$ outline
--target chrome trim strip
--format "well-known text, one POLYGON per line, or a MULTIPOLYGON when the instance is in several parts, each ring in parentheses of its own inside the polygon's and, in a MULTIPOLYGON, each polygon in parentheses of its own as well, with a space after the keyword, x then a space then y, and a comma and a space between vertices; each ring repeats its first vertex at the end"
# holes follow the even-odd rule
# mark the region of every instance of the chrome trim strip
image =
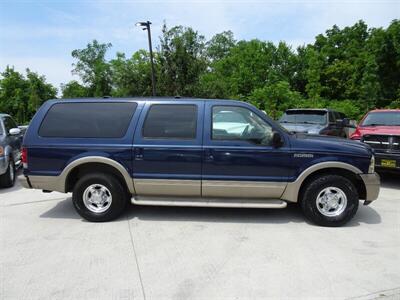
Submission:
POLYGON ((270 182, 248 181, 232 181, 202 180, 202 196, 205 197, 228 198, 246 198, 279 199, 283 193, 287 184, 286 182, 270 182))
POLYGON ((191 199, 173 198, 164 198, 138 197, 134 197, 130 199, 132 204, 140 205, 161 206, 176 206, 199 207, 219 207, 242 208, 274 208, 278 209, 287 207, 287 202, 275 199, 263 200, 226 199, 204 198, 191 199))
POLYGON ((135 190, 137 195, 167 196, 190 196, 201 197, 201 180, 192 180, 170 179, 134 179, 135 190))

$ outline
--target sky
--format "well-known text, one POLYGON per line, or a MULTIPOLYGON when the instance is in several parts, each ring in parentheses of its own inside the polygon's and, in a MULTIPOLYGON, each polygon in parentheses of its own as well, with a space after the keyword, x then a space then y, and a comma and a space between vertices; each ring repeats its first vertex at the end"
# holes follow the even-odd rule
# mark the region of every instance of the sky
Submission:
POLYGON ((86 44, 94 39, 104 43, 109 42, 113 45, 107 56, 113 58, 116 52, 124 52, 128 57, 137 50, 143 48, 147 49, 147 34, 133 25, 137 22, 150 20, 152 24, 153 47, 157 47, 162 26, 165 21, 169 27, 177 25, 192 27, 207 38, 211 38, 214 34, 227 30, 232 30, 237 40, 255 38, 274 42, 285 41, 293 47, 313 42, 316 35, 324 32, 335 24, 341 27, 350 26, 362 18, 370 27, 387 27, 393 19, 400 19, 400 1, 344 1, 311 0, 293 1, 243 0, 239 1, 209 0, 121 1, 101 0, 97 1, 59 0, 42 1, 38 0, 0 0, 0 71, 4 70, 7 65, 14 66, 16 70, 23 72, 26 68, 46 76, 47 81, 59 88, 60 84, 77 78, 71 74, 73 59, 71 55, 72 50, 85 48, 86 44))

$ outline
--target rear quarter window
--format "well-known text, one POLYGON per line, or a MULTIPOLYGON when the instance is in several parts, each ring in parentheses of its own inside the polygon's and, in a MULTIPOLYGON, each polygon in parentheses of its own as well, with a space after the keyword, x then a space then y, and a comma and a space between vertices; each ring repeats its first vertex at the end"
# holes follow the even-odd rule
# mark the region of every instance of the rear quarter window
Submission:
POLYGON ((79 138, 120 138, 125 135, 131 119, 137 107, 137 103, 131 102, 120 102, 92 103, 58 103, 53 105, 47 113, 39 129, 39 136, 44 137, 79 138))

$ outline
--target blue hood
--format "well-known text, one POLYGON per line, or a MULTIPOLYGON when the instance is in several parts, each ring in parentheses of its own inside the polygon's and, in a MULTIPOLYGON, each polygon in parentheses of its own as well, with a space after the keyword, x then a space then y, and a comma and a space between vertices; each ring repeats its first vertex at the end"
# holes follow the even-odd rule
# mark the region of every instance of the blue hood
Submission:
POLYGON ((336 153, 346 154, 346 155, 362 157, 369 157, 373 154, 373 150, 367 145, 358 141, 355 141, 347 139, 329 136, 303 134, 299 133, 292 135, 292 147, 295 149, 313 152, 336 153))

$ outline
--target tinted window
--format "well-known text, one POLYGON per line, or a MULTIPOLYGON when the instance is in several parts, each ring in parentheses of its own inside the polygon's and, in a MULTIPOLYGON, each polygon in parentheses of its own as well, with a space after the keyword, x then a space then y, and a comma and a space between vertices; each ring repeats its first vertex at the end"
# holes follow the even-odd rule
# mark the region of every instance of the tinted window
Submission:
POLYGON ((126 132, 137 105, 136 103, 106 102, 108 103, 60 103, 52 106, 46 115, 39 130, 39 135, 43 137, 87 138, 118 138, 124 136, 126 132))
POLYGON ((7 132, 9 132, 9 130, 13 128, 17 128, 18 127, 14 120, 12 118, 8 117, 4 117, 4 125, 7 132))
POLYGON ((336 120, 335 116, 333 112, 329 112, 329 122, 332 123, 336 122, 336 120))
POLYGON ((193 139, 196 137, 197 115, 197 107, 194 105, 180 105, 156 104, 151 106, 146 118, 143 128, 143 138, 168 139, 193 139))
POLYGON ((213 106, 212 125, 212 140, 241 140, 251 142, 257 144, 269 145, 272 139, 272 128, 262 119, 247 108, 231 106, 213 106))
POLYGON ((290 110, 285 112, 285 114, 281 117, 280 122, 283 123, 293 123, 314 124, 326 124, 327 122, 327 115, 326 111, 308 110, 290 110))

